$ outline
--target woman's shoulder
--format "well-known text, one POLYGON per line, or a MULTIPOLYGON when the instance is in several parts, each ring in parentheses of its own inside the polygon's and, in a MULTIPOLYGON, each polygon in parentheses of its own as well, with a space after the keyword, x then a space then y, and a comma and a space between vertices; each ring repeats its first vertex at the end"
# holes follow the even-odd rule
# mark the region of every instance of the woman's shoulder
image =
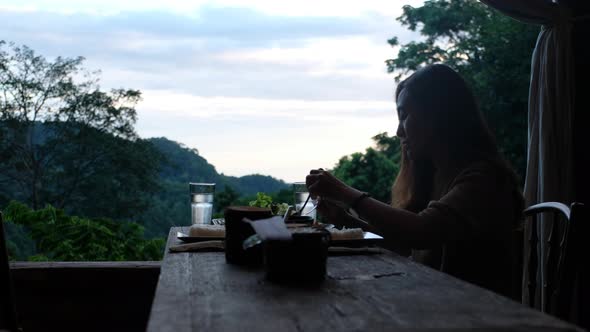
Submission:
POLYGON ((515 187, 518 185, 513 171, 501 160, 487 159, 479 159, 468 164, 459 171, 451 183, 449 189, 456 185, 467 181, 471 182, 472 181, 486 183, 490 185, 515 187))
POLYGON ((517 210, 522 209, 523 205, 523 195, 515 174, 503 160, 483 159, 471 163, 460 171, 448 188, 449 192, 454 191, 461 191, 464 195, 473 196, 470 200, 481 200, 490 202, 500 205, 503 201, 517 210))
POLYGON ((462 169, 451 183, 446 193, 436 202, 431 202, 431 205, 451 211, 461 220, 465 221, 476 229, 482 230, 497 224, 498 220, 505 220, 511 224, 518 216, 522 209, 522 195, 519 188, 512 175, 510 170, 493 161, 485 160, 480 160, 470 164, 462 169))

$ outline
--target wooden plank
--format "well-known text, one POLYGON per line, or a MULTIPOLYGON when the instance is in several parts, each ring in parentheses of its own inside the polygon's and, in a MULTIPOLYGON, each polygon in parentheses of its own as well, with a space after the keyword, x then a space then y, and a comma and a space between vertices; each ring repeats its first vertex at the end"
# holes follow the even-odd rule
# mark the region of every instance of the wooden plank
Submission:
POLYGON ((4 223, 2 213, 0 210, 0 295, 0 328, 16 330, 17 326, 17 320, 15 308, 15 302, 13 292, 13 286, 9 269, 9 263, 4 231, 4 223))
POLYGON ((124 269, 159 269, 161 265, 161 261, 105 261, 101 262, 11 262, 10 265, 11 270, 25 269, 30 270, 35 269, 39 270, 50 269, 56 270, 57 269, 97 269, 102 271, 110 269, 115 269, 119 270, 124 269))
MULTIPOLYGON (((576 327, 526 307, 511 300, 413 262, 389 252, 381 255, 328 257, 328 279, 319 287, 286 287, 266 281, 262 270, 226 264, 223 253, 166 253, 148 325, 148 331, 236 331, 356 331, 423 330, 434 329, 451 330, 464 329, 526 331, 538 330, 555 331, 575 331, 576 327)), ((174 235, 178 229, 172 229, 167 245, 176 243, 174 235)))

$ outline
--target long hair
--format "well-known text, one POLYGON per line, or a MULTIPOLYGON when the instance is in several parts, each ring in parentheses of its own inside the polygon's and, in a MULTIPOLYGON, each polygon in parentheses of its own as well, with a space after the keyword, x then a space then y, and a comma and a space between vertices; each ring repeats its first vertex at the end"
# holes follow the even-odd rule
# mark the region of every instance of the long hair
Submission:
MULTIPOLYGON (((433 64, 418 70, 398 85, 395 94, 396 100, 403 89, 417 105, 416 112, 424 112, 426 116, 432 119, 435 126, 433 135, 436 139, 438 144, 444 144, 452 159, 466 163, 481 160, 489 160, 508 173, 511 178, 516 182, 516 175, 499 152, 494 138, 489 129, 477 104, 474 96, 466 83, 460 75, 448 66, 440 64, 433 64)), ((417 213, 425 208, 432 194, 435 168, 430 160, 412 160, 408 157, 406 149, 402 146, 401 164, 400 170, 392 188, 392 206, 408 210, 417 213)))

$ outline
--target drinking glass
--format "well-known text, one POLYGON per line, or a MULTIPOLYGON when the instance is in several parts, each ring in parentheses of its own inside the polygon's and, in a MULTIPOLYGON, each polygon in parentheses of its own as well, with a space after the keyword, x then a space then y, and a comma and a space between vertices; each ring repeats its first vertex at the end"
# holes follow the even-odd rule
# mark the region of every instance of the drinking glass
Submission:
MULTIPOLYGON (((305 203, 309 196, 309 192, 305 183, 306 182, 293 182, 294 201, 294 205, 297 212, 301 211, 301 208, 305 203)), ((317 201, 311 198, 307 203, 304 208, 300 215, 307 215, 311 216, 315 220, 316 218, 316 213, 315 206, 317 203, 317 201)))
POLYGON ((189 188, 191 200, 191 220, 192 224, 211 224, 213 209, 213 203, 215 188, 215 183, 189 183, 189 188))

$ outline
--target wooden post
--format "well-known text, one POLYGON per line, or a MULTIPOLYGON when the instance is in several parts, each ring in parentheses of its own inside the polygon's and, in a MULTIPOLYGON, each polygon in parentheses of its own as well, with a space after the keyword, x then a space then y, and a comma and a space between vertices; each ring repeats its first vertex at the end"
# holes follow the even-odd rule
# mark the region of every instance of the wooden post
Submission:
POLYGON ((7 251, 2 214, 0 211, 0 329, 6 329, 10 331, 17 331, 17 326, 16 313, 14 305, 14 298, 11 277, 8 260, 8 255, 7 251))

